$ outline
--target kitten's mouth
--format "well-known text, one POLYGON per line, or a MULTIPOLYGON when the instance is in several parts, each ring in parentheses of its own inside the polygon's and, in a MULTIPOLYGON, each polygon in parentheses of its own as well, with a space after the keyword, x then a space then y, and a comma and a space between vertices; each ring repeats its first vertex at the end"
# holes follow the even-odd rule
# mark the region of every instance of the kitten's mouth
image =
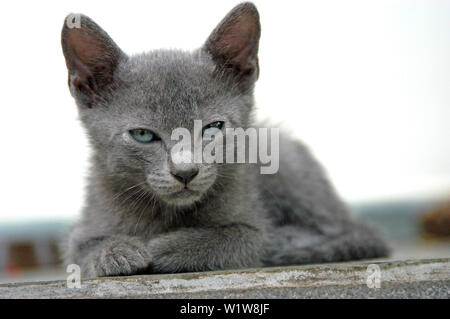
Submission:
POLYGON ((190 205, 197 201, 201 198, 202 193, 198 191, 196 191, 188 187, 189 188, 184 188, 180 190, 176 191, 172 193, 163 195, 162 198, 168 203, 169 203, 181 206, 190 205))
POLYGON ((197 191, 192 190, 191 188, 186 187, 181 190, 171 194, 170 197, 174 196, 175 197, 189 197, 199 195, 199 192, 197 191))

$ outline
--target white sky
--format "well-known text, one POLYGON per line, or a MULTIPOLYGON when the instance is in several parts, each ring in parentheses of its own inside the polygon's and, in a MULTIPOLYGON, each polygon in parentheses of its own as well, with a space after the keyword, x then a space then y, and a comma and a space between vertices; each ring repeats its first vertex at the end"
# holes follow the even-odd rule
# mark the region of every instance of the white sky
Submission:
MULTIPOLYGON (((353 201, 376 200, 407 197, 426 198, 450 194, 450 1, 361 1, 255 1, 261 14, 262 34, 260 49, 261 75, 256 92, 260 118, 269 118, 283 125, 308 144, 326 167, 337 188, 345 199, 353 201)), ((195 49, 201 45, 218 22, 238 1, 77 1, 17 1, 0 3, 0 131, 2 138, 0 164, 0 222, 28 219, 70 218, 79 213, 82 203, 88 155, 87 143, 77 119, 76 109, 67 87, 67 74, 60 46, 60 32, 64 17, 70 12, 80 12, 88 15, 101 25, 128 54, 159 48, 195 49)))

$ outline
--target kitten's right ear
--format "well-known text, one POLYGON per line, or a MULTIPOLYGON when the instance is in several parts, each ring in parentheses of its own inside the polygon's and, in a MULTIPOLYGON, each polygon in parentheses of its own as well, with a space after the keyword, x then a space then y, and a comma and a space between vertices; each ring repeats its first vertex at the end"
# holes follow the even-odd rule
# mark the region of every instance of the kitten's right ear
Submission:
POLYGON ((118 64, 122 59, 126 59, 126 55, 121 50, 101 27, 88 17, 80 14, 72 14, 66 17, 61 36, 61 43, 69 75, 69 86, 72 94, 75 98, 79 98, 84 105, 90 107, 102 98, 106 91, 116 88, 118 84, 114 77, 114 73, 118 64))

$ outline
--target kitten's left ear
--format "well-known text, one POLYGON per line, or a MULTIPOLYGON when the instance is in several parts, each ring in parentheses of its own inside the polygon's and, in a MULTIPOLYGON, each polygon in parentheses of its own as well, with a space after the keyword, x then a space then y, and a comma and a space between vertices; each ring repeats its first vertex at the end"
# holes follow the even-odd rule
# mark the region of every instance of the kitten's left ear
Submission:
POLYGON ((212 33, 204 45, 203 50, 209 53, 217 65, 219 70, 223 70, 227 72, 231 72, 237 81, 246 89, 254 83, 257 79, 259 74, 258 55, 258 48, 261 31, 258 12, 254 4, 247 2, 238 5, 222 20, 212 33))

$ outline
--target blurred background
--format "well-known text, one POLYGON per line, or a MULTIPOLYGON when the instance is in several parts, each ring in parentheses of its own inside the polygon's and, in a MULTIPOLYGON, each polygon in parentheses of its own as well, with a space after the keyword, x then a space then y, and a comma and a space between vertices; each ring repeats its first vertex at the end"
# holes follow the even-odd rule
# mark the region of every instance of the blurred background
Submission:
MULTIPOLYGON (((450 1, 437 0, 273 1, 253 0, 260 12, 262 28, 260 51, 261 74, 256 89, 257 115, 259 119, 268 119, 305 142, 325 166, 339 193, 363 219, 381 226, 394 249, 393 259, 450 257, 450 50, 450 1)), ((89 153, 86 137, 78 121, 76 108, 67 88, 67 73, 60 45, 60 32, 65 16, 70 13, 85 13, 102 26, 126 53, 132 54, 159 48, 179 48, 189 50, 199 47, 226 13, 240 1, 231 0, 211 1, 78 1, 28 1, 0 2, 0 37, 0 131, 2 138, 0 165, 0 282, 65 278, 65 270, 59 265, 56 243, 58 237, 77 216, 82 208, 89 153)))

